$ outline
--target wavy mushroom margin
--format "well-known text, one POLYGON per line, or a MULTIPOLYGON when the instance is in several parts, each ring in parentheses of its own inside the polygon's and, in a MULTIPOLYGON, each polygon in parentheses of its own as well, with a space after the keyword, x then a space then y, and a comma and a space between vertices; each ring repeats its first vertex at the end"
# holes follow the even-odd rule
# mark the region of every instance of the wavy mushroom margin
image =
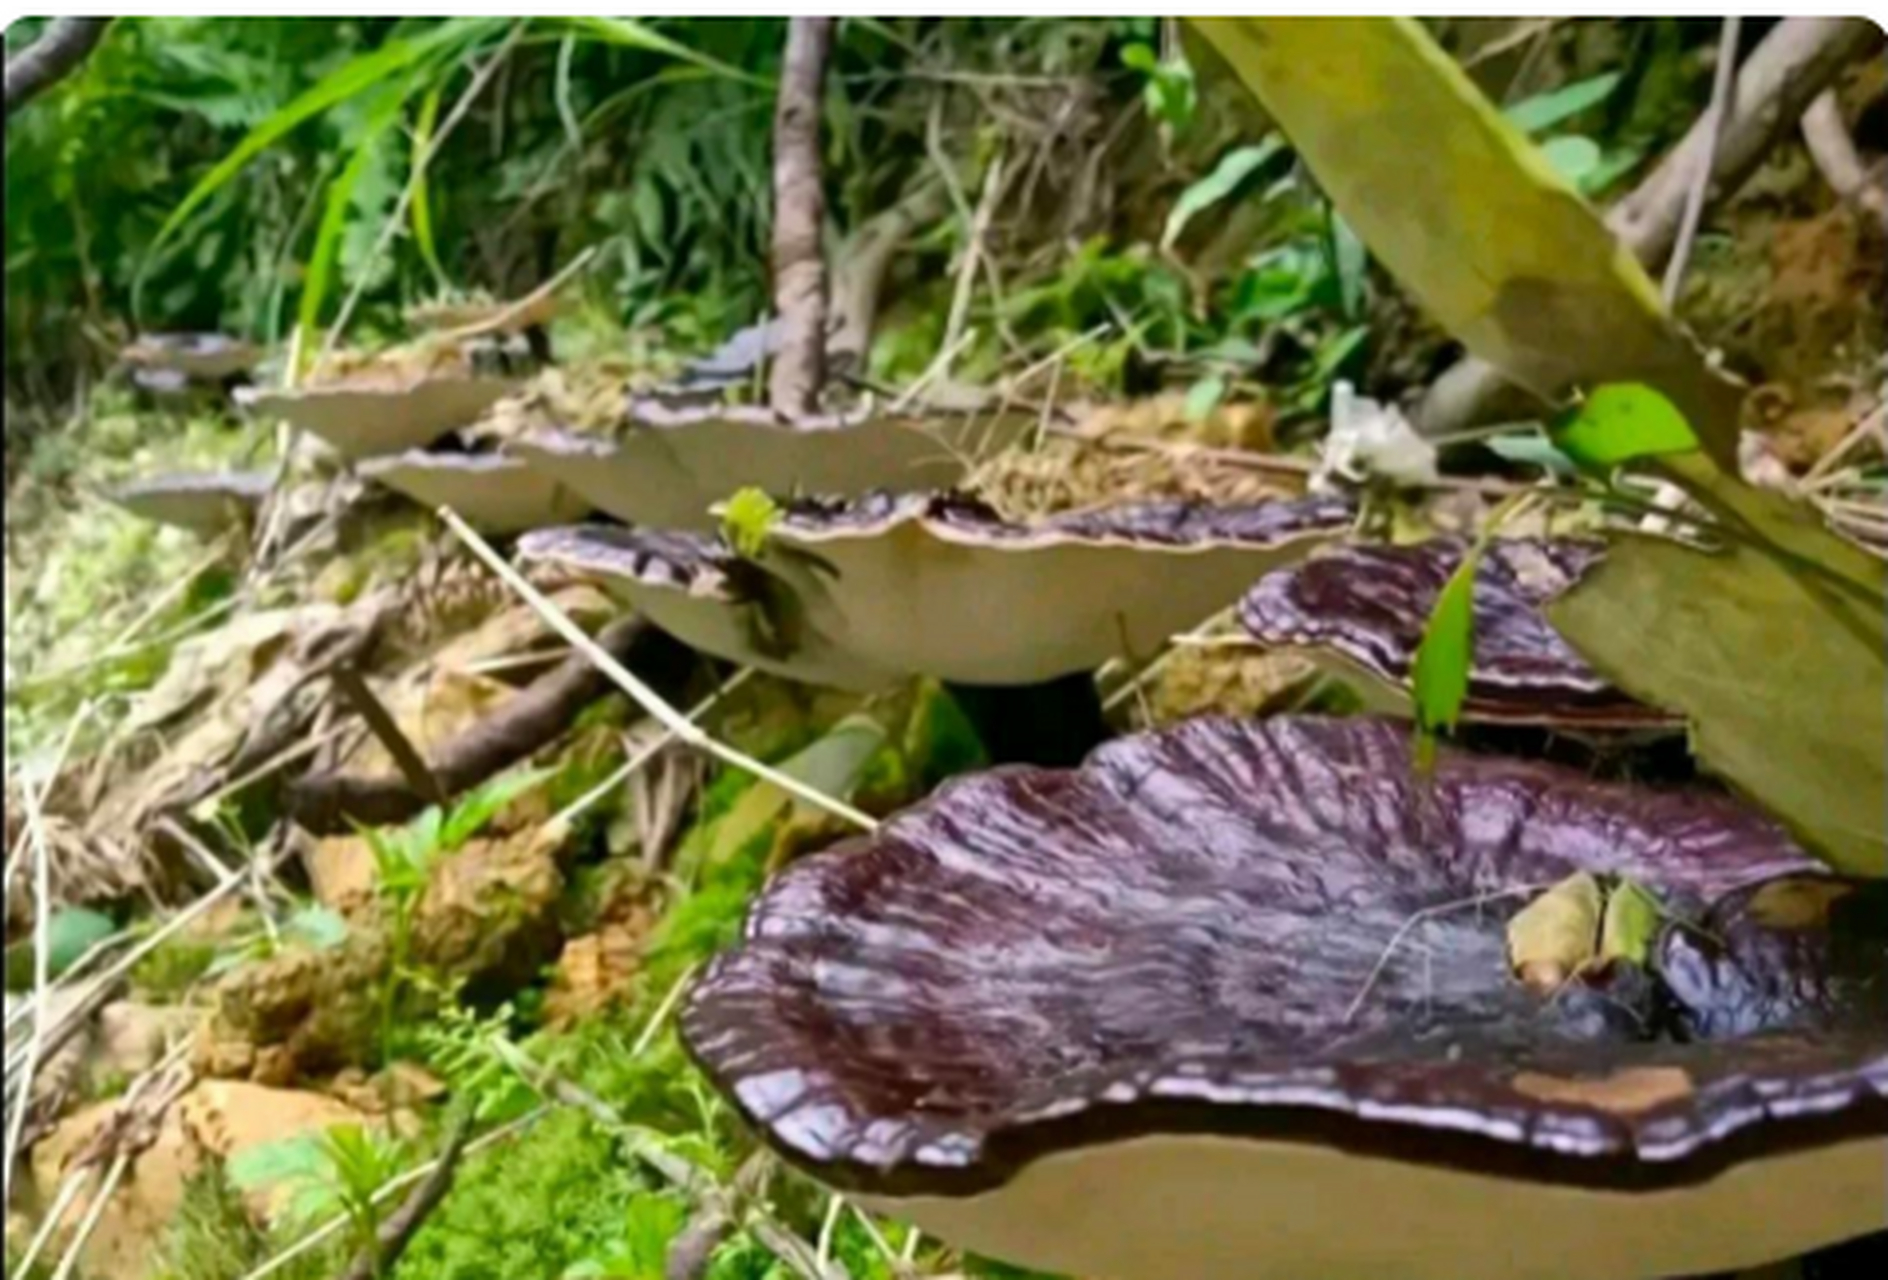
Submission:
POLYGON ((758 901, 738 947, 720 956, 689 994, 680 1025, 687 1051, 773 1147, 829 1184, 869 1194, 964 1196, 992 1189, 1047 1154, 1148 1134, 1209 1133, 1301 1141, 1531 1181, 1625 1189, 1686 1185, 1746 1159, 1888 1132, 1888 915, 1870 898, 1859 979, 1821 930, 1785 937, 1749 925, 1751 894, 1809 881, 1811 902, 1877 892, 1829 877, 1776 826, 1722 795, 1633 789, 1546 764, 1446 753, 1426 783, 1413 775, 1406 729, 1378 720, 1201 720, 1108 744, 1078 770, 1002 769, 956 781, 877 831, 789 868, 758 901), (1508 978, 1503 930, 1520 897, 1437 915, 1423 925, 1432 963, 1407 950, 1371 974, 1411 917, 1442 904, 1556 880, 1578 869, 1630 875, 1655 889, 1677 919, 1732 922, 1717 950, 1686 929, 1667 929, 1659 953, 1680 974, 1695 1044, 1635 1040, 1603 997, 1541 1003, 1508 978))

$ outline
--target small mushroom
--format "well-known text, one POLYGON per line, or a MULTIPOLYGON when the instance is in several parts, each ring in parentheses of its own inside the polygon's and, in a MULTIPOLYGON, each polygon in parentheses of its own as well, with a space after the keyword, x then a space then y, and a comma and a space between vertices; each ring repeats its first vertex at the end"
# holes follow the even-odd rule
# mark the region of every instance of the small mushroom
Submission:
POLYGON ((639 611, 678 640, 713 656, 812 684, 867 692, 885 686, 895 677, 854 657, 809 622, 798 596, 764 571, 734 556, 715 538, 693 532, 640 530, 601 524, 539 530, 525 535, 517 544, 520 559, 553 565, 594 578, 613 596, 639 611))
POLYGON ((295 390, 238 390, 237 402, 256 415, 280 417, 326 442, 348 458, 363 458, 425 447, 451 431, 471 424, 518 385, 511 379, 454 372, 411 375, 365 375, 295 390))
POLYGON ((761 562, 809 593, 826 596, 838 617, 826 625, 853 650, 879 667, 978 685, 1024 685, 1093 670, 1115 656, 1150 656, 1169 638, 1231 603, 1260 574, 1347 530, 1355 511, 1340 497, 1318 497, 1235 506, 1154 502, 1053 516, 1031 524, 1008 523, 980 502, 953 495, 876 493, 854 500, 789 503, 773 528, 761 562))
POLYGON ((412 450, 400 454, 366 460, 360 467, 361 474, 430 507, 449 505, 480 531, 505 534, 578 519, 589 513, 589 505, 561 484, 520 459, 491 454, 412 450))
POLYGON ((110 500, 141 518, 186 529, 203 536, 211 536, 248 523, 271 489, 274 478, 269 472, 195 472, 161 475, 125 484, 110 492, 110 500))
POLYGON ((969 457, 1001 449, 1016 440, 1031 421, 1024 415, 910 415, 865 408, 846 415, 785 421, 759 406, 673 406, 659 399, 639 399, 631 403, 629 418, 613 439, 560 431, 534 431, 507 447, 554 475, 610 516, 640 526, 708 531, 715 527, 710 507, 747 485, 778 494, 801 492, 852 494, 876 488, 901 491, 953 485, 966 475, 969 457))
MULTIPOLYGON (((1268 574, 1242 599, 1239 616, 1245 630, 1261 647, 1299 649, 1353 681, 1376 710, 1407 715, 1415 656, 1436 599, 1467 553, 1466 541, 1449 537, 1406 546, 1347 545, 1268 574)), ((1683 718, 1639 702, 1594 671, 1548 623, 1541 606, 1569 586, 1603 553, 1604 544, 1594 540, 1517 538, 1492 541, 1480 560, 1474 589, 1474 644, 1463 718, 1472 721, 1595 729, 1657 729, 1681 726, 1683 718)))
POLYGON ((252 370, 262 360, 263 350, 250 342, 223 334, 186 332, 182 333, 149 333, 141 335, 125 347, 121 353, 125 362, 141 370, 159 370, 173 372, 197 382, 220 383, 252 370))
POLYGON ((1774 824, 1724 795, 1607 784, 1555 765, 1444 751, 1427 777, 1415 773, 1407 728, 1391 721, 1200 719, 1107 744, 1079 770, 1002 769, 960 779, 864 836, 792 865, 763 891, 737 948, 720 956, 688 995, 680 1023, 686 1048, 773 1148, 818 1179, 954 1245, 1034 1268, 1120 1280, 1195 1280, 1203 1276, 1646 1277, 1712 1273, 1762 1264, 1888 1228, 1888 912, 1881 885, 1832 877, 1774 824), (1640 885, 1666 915, 1648 963, 1543 998, 1510 974, 1505 924, 1532 896, 1582 872, 1640 885))

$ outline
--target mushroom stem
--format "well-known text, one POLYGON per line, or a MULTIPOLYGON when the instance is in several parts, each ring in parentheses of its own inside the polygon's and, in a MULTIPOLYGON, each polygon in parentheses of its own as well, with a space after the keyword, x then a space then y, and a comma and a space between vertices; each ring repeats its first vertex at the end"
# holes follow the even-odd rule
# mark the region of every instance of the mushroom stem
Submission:
POLYGON ((1007 686, 946 683, 946 688, 974 726, 992 765, 1021 764, 1060 768, 1076 766, 1110 735, 1092 673, 1081 671, 1039 683, 1007 686))

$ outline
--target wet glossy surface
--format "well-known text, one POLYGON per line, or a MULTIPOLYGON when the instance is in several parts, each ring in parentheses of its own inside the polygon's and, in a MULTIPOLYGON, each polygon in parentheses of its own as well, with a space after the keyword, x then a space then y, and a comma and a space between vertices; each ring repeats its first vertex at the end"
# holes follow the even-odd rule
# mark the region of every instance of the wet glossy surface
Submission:
POLYGON ((1429 781, 1411 775, 1406 727, 1385 722, 1308 720, 1198 721, 1108 744, 1081 771, 1001 770, 960 780, 878 831, 794 866, 766 890, 739 948, 721 957, 690 994, 681 1023, 688 1049, 775 1146, 828 1181, 862 1190, 964 1194, 994 1186, 1045 1152, 1138 1133, 1200 1130, 1320 1142, 1543 1179, 1625 1186, 1648 1172, 1683 1179, 1717 1159, 1888 1131, 1888 914, 1853 884, 1831 880, 1776 827, 1724 796, 1630 789, 1543 764, 1445 754, 1429 781), (1669 987, 1634 971, 1543 1003, 1508 976, 1505 922, 1532 893, 1580 869, 1628 874, 1653 888, 1674 918, 1706 929, 1667 929, 1656 961, 1681 977, 1669 987), (1808 879, 1753 917, 1744 890, 1779 878, 1808 879))
POLYGON ((1171 547, 1212 544, 1268 546, 1316 531, 1341 529, 1354 518, 1355 508, 1343 497, 1315 497, 1238 505, 1220 505, 1182 501, 1131 503, 1102 509, 1053 515, 1027 524, 1006 521, 985 503, 961 493, 873 493, 850 499, 807 498, 786 504, 778 528, 783 536, 814 541, 824 537, 873 536, 906 522, 919 522, 935 532, 961 540, 992 544, 1015 542, 1138 543, 1171 547))
MULTIPOLYGON (((1604 544, 1589 540, 1500 539, 1490 544, 1479 566, 1474 596, 1475 640, 1466 713, 1472 718, 1538 722, 1652 724, 1677 722, 1677 718, 1641 704, 1603 679, 1553 630, 1541 606, 1573 584, 1604 553, 1604 544)), ((1241 601, 1240 619, 1247 632, 1262 646, 1332 650, 1392 684, 1407 686, 1427 620, 1441 590, 1462 562, 1467 545, 1462 539, 1439 539, 1411 546, 1350 545, 1268 575, 1241 601)))
POLYGON ((534 530, 520 539, 517 550, 522 559, 557 563, 576 570, 618 576, 654 586, 667 586, 700 594, 722 595, 727 592, 726 573, 734 558, 717 538, 683 531, 636 529, 600 524, 534 530))

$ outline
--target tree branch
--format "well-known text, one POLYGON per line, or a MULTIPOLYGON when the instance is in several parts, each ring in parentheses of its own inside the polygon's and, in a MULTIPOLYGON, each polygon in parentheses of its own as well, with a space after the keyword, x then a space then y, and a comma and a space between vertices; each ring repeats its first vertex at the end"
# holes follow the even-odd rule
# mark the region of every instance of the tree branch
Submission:
POLYGON ((781 342, 770 376, 770 402, 775 413, 789 419, 814 413, 825 376, 827 285, 822 241, 825 209, 820 148, 821 92, 835 24, 832 18, 795 17, 790 20, 775 114, 773 175, 774 197, 773 265, 774 303, 781 325, 781 342))
POLYGON ((52 19, 38 39, 27 48, 7 59, 5 69, 6 114, 10 118, 15 111, 66 77, 87 58, 103 37, 112 18, 61 17, 52 19))
POLYGON ((364 1248, 353 1259, 341 1280, 370 1280, 388 1274, 427 1217, 451 1189, 457 1166, 471 1136, 473 1116, 469 1106, 454 1121, 431 1171, 413 1190, 399 1208, 379 1226, 373 1248, 364 1248))
MULTIPOLYGON (((583 654, 574 653, 496 711, 440 746, 426 766, 446 796, 456 795, 557 739, 581 709, 609 691, 610 685, 583 654)), ((347 831, 349 820, 372 826, 405 821, 423 809, 427 799, 402 776, 363 776, 332 770, 308 774, 289 789, 289 810, 300 824, 317 835, 347 831)), ((611 623, 596 640, 612 656, 642 672, 657 688, 672 689, 684 684, 696 661, 694 653, 638 616, 611 623)))
MULTIPOLYGON (((1773 147, 1793 131, 1808 106, 1847 64, 1874 47, 1880 39, 1879 29, 1862 19, 1790 17, 1777 24, 1745 60, 1736 78, 1733 105, 1716 148, 1709 194, 1720 198, 1735 191, 1749 178, 1773 147)), ((1650 175, 1607 213, 1606 224, 1644 265, 1655 270, 1667 260, 1678 233, 1688 193, 1711 143, 1716 123, 1707 111, 1650 175)), ((1448 370, 1429 389, 1416 416, 1419 431, 1428 436, 1449 435, 1480 423, 1537 414, 1539 404, 1485 363, 1471 356, 1448 370)))
POLYGON ((1872 177, 1863 162, 1844 122, 1834 91, 1827 90, 1819 95, 1802 117, 1801 128, 1805 143, 1815 165, 1839 199, 1861 213, 1872 218, 1884 232, 1888 234, 1888 185, 1872 177))

